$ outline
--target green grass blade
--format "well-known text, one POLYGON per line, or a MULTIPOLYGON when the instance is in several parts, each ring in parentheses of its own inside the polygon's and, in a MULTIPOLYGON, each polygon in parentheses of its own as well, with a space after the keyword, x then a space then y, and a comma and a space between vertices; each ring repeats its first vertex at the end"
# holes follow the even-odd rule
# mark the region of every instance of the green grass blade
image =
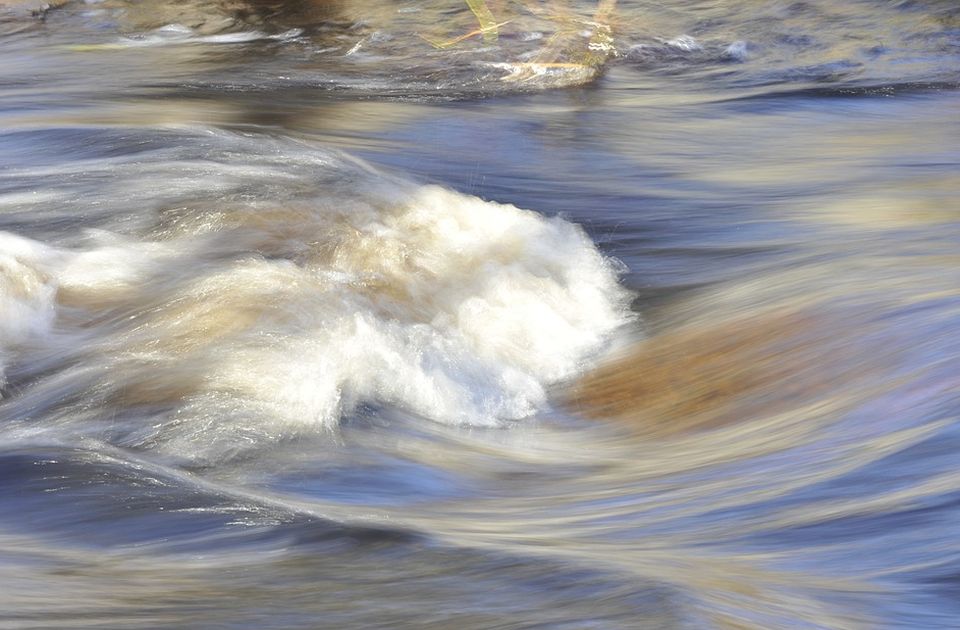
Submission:
POLYGON ((484 40, 489 43, 497 41, 499 25, 484 0, 466 0, 467 5, 476 17, 480 25, 484 40))

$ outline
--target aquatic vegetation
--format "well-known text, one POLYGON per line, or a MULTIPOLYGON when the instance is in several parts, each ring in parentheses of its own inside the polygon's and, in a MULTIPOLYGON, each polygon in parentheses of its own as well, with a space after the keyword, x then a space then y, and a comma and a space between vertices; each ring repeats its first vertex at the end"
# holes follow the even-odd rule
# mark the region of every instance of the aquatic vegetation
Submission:
POLYGON ((498 32, 497 32, 499 25, 484 0, 465 0, 480 24, 480 32, 487 43, 497 41, 498 32))
MULTIPOLYGON (((525 81, 555 74, 571 77, 571 83, 584 82, 593 78, 611 56, 615 54, 611 24, 617 0, 601 0, 591 20, 577 15, 560 0, 553 0, 545 5, 529 2, 521 4, 514 12, 523 11, 545 18, 558 26, 532 60, 519 62, 503 61, 488 64, 508 71, 503 80, 511 82, 525 81), (583 42, 583 28, 588 29, 589 37, 583 42)), ((420 35, 438 49, 448 49, 476 35, 482 35, 487 44, 497 41, 499 29, 510 24, 514 18, 499 22, 483 0, 467 0, 469 6, 480 24, 480 28, 449 40, 438 40, 420 35)))

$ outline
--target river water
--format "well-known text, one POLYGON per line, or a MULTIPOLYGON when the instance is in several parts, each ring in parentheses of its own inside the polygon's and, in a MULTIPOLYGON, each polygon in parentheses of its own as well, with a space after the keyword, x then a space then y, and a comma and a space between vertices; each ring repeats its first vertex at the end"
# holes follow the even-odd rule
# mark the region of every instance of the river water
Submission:
POLYGON ((0 7, 0 613, 0 628, 960 628, 960 8, 951 0, 705 0, 529 3, 489 2, 499 37, 480 37, 476 16, 457 0, 290 2, 74 2, 31 16, 29 2, 0 7))

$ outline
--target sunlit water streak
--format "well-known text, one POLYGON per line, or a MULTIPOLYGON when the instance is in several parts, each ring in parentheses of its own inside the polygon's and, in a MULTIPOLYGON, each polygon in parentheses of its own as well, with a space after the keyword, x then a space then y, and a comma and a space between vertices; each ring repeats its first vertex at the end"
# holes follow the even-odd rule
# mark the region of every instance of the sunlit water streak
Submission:
POLYGON ((302 3, 279 13, 273 3, 201 2, 175 8, 113 1, 68 4, 39 22, 15 11, 0 23, 0 392, 0 628, 298 627, 825 628, 957 627, 960 286, 957 199, 960 192, 960 16, 954 2, 620 2, 599 77, 565 66, 513 76, 513 69, 550 59, 570 63, 597 34, 590 3, 552 14, 490 3, 512 17, 495 45, 475 36, 441 51, 425 42, 469 32, 476 20, 462 3, 302 3))

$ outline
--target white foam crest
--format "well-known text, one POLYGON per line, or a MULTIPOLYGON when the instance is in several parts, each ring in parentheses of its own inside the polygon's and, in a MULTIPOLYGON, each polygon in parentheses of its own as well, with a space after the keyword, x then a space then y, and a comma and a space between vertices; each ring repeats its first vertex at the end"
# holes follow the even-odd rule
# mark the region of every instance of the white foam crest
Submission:
POLYGON ((547 219, 538 214, 457 194, 433 186, 422 189, 392 226, 411 252, 403 260, 407 268, 390 270, 401 276, 412 266, 411 287, 419 294, 428 295, 435 311, 433 325, 460 335, 479 356, 523 370, 542 382, 564 379, 575 373, 584 354, 596 348, 602 337, 623 320, 615 272, 581 229, 559 218, 547 219))
MULTIPOLYGON (((237 448, 237 441, 300 430, 332 427, 361 402, 395 406, 440 422, 487 425, 528 416, 544 405, 549 384, 575 375, 628 315, 625 292, 617 285, 617 268, 600 254, 582 230, 566 221, 429 186, 406 193, 369 193, 345 200, 289 203, 281 209, 252 206, 171 218, 143 242, 103 233, 92 234, 80 250, 59 251, 12 236, 5 237, 44 262, 49 281, 36 280, 31 299, 5 298, 2 308, 25 313, 17 319, 42 328, 51 326, 55 294, 64 313, 58 325, 86 330, 80 365, 102 364, 96 384, 78 375, 77 401, 91 396, 117 408, 167 408, 172 415, 141 441, 164 444, 180 453, 216 443, 215 449, 237 448)), ((11 268, 10 277, 29 278, 40 266, 11 268)), ((24 335, 25 323, 0 329, 6 339, 24 335)))
POLYGON ((56 281, 51 272, 58 257, 55 251, 37 242, 8 233, 0 232, 0 386, 5 385, 5 366, 18 348, 28 342, 44 335, 49 331, 55 312, 56 281))
POLYGON ((699 51, 703 49, 703 46, 693 37, 684 34, 677 37, 666 42, 667 45, 682 51, 688 52, 699 51))

